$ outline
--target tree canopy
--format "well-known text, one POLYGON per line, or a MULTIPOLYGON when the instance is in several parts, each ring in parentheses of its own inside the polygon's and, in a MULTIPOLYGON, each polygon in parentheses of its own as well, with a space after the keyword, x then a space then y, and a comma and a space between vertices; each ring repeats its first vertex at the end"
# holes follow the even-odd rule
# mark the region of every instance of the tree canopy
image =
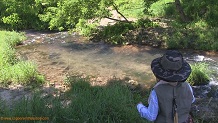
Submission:
POLYGON ((1 17, 0 24, 4 27, 11 29, 22 29, 29 28, 40 29, 61 30, 65 30, 69 29, 74 28, 81 18, 86 20, 90 19, 94 19, 97 21, 102 18, 111 18, 111 11, 116 10, 121 16, 126 17, 120 11, 120 9, 130 9, 135 7, 139 7, 139 8, 144 10, 144 12, 147 12, 147 8, 153 3, 149 0, 135 0, 131 1, 127 0, 87 0, 89 1, 81 0, 1 0, 0 8, 1 12, 0 19, 1 17))

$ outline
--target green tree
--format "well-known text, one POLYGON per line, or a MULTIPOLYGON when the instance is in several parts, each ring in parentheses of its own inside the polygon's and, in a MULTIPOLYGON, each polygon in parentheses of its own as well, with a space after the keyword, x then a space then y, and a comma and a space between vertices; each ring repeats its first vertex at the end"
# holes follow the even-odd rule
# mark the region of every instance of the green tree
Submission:
MULTIPOLYGON (((83 0, 64 0, 60 1, 57 1, 56 5, 51 6, 47 7, 44 13, 40 14, 39 16, 42 21, 47 22, 49 23, 49 27, 52 31, 53 29, 64 30, 74 28, 78 22, 82 19, 87 20, 93 19, 92 20, 98 21, 102 18, 107 18, 118 21, 122 21, 121 20, 112 18, 111 16, 112 14, 111 12, 115 10, 121 17, 125 19, 126 20, 123 21, 128 22, 128 20, 125 15, 121 13, 120 8, 125 8, 129 6, 133 6, 132 2, 128 0, 91 0, 87 1, 83 0)), ((154 1, 152 2, 148 0, 141 1, 143 0, 137 0, 142 2, 140 3, 145 6, 144 7, 145 12, 146 12, 149 5, 151 5, 155 0, 151 0, 154 1)))
POLYGON ((121 21, 118 19, 112 18, 112 12, 115 11, 119 14, 120 17, 125 18, 122 21, 128 22, 127 16, 132 14, 125 11, 130 11, 136 8, 139 12, 137 15, 143 16, 143 11, 146 12, 150 5, 152 3, 157 0, 135 0, 131 1, 127 0, 0 0, 0 8, 1 12, 0 17, 0 24, 2 28, 13 29, 13 30, 22 29, 27 29, 31 28, 36 29, 64 30, 75 28, 79 20, 84 20, 88 21, 93 20, 90 22, 98 22, 102 18, 107 18, 112 19, 116 21, 121 21))
POLYGON ((38 13, 43 10, 42 9, 40 5, 39 7, 39 4, 36 4, 34 0, 1 0, 0 3, 0 11, 1 9, 0 22, 1 26, 5 27, 8 29, 16 30, 21 29, 37 28, 42 27, 43 24, 41 22, 38 17, 38 13))

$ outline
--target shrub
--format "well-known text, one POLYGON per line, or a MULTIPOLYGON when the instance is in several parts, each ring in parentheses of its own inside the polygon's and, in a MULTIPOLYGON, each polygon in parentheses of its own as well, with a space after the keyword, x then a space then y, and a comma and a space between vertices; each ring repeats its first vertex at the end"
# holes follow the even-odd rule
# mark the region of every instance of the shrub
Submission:
POLYGON ((39 20, 38 14, 42 12, 43 12, 43 7, 41 4, 42 1, 40 0, 25 0, 27 1, 21 0, 1 0, 0 3, 0 9, 1 13, 0 18, 0 24, 2 28, 12 30, 28 29, 32 28, 37 29, 44 29, 46 28, 46 24, 39 20))
POLYGON ((98 31, 100 32, 96 35, 94 36, 98 38, 98 41, 101 38, 103 40, 107 43, 113 44, 124 45, 130 43, 131 43, 135 44, 140 42, 142 41, 136 38, 142 36, 140 35, 134 35, 140 32, 140 29, 153 27, 157 27, 158 25, 152 22, 151 20, 147 19, 139 19, 138 21, 130 23, 124 22, 117 22, 117 23, 113 25, 109 25, 105 27, 101 30, 98 31), (135 34, 134 32, 135 30, 135 34))
POLYGON ((187 29, 179 28, 175 28, 172 32, 172 34, 167 35, 167 39, 166 42, 167 48, 173 49, 187 49, 204 50, 211 50, 218 51, 218 40, 217 42, 218 34, 218 28, 214 27, 215 28, 202 28, 202 26, 201 26, 197 28, 191 27, 187 29))
POLYGON ((218 1, 210 0, 205 1, 203 0, 193 1, 187 0, 183 0, 183 5, 184 11, 189 18, 194 21, 204 20, 207 24, 211 26, 211 27, 218 26, 217 20, 218 18, 218 14, 217 10, 218 6, 217 7, 218 1))
POLYGON ((110 25, 106 27, 101 31, 100 31, 98 35, 105 40, 105 42, 113 44, 124 44, 127 42, 124 40, 124 36, 129 30, 133 30, 134 28, 133 24, 129 23, 124 23, 120 22, 122 23, 117 23, 113 25, 110 25))
POLYGON ((158 27, 159 25, 152 22, 151 20, 147 19, 139 19, 134 23, 133 24, 134 28, 137 28, 135 29, 140 28, 145 28, 154 27, 158 27))
POLYGON ((90 36, 97 31, 97 24, 93 23, 94 24, 89 23, 84 19, 79 19, 79 21, 76 25, 76 27, 75 31, 79 32, 80 34, 86 36, 90 36))
POLYGON ((186 32, 185 34, 183 30, 180 30, 176 31, 178 30, 174 31, 176 33, 173 33, 170 37, 168 34, 168 38, 166 42, 167 48, 172 49, 182 49, 189 48, 190 44, 191 39, 190 41, 189 36, 188 38, 186 32))

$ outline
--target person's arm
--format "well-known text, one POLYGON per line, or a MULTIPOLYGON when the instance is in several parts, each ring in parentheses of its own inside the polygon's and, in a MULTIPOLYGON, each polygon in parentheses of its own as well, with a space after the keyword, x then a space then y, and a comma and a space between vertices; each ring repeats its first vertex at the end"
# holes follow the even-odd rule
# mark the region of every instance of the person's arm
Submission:
POLYGON ((148 107, 144 106, 141 102, 139 104, 138 102, 137 108, 139 113, 141 117, 145 118, 150 121, 152 121, 156 120, 156 118, 158 114, 159 107, 158 106, 158 101, 156 93, 154 90, 152 90, 149 99, 150 97, 149 101, 149 105, 148 107))
POLYGON ((188 83, 190 89, 193 97, 192 102, 192 104, 195 100, 194 93, 193 95, 193 90, 190 84, 188 83))

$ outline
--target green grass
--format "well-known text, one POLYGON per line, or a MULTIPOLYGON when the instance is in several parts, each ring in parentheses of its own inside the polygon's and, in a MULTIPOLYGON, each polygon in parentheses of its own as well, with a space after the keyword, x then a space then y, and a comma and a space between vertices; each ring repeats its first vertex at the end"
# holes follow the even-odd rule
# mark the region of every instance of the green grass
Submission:
POLYGON ((0 85, 3 86, 7 85, 11 83, 22 84, 28 84, 32 83, 36 84, 36 83, 40 84, 43 83, 44 79, 43 76, 38 74, 36 65, 28 61, 23 61, 17 58, 16 53, 16 51, 14 47, 19 44, 26 38, 22 33, 5 31, 0 31, 0 68, 1 66, 0 73, 0 85))
MULTIPOLYGON (((73 76, 66 78, 66 82, 70 85, 70 90, 55 97, 51 94, 50 96, 41 96, 42 93, 40 92, 35 93, 33 97, 29 99, 24 99, 18 102, 13 103, 14 107, 10 110, 9 107, 2 102, 1 106, 1 111, 0 113, 1 117, 34 117, 32 116, 41 117, 49 117, 49 122, 58 123, 85 123, 83 122, 92 123, 134 123, 132 122, 141 123, 147 123, 147 121, 141 118, 136 108, 136 105, 139 101, 146 100, 147 96, 143 97, 136 93, 134 93, 124 84, 119 80, 112 80, 109 85, 103 86, 91 86, 90 82, 87 78, 83 78, 73 76)), ((27 123, 32 121, 26 121, 27 123)))
MULTIPOLYGON (((41 90, 35 91, 30 98, 24 98, 21 100, 14 101, 12 106, 8 106, 5 102, 0 100, 0 113, 1 117, 48 117, 50 120, 40 121, 33 121, 29 120, 23 121, 17 121, 20 123, 33 123, 31 122, 40 123, 50 122, 55 123, 92 123, 149 123, 148 121, 140 117, 138 113, 136 108, 136 104, 140 101, 146 102, 147 101, 150 90, 143 91, 143 97, 140 93, 140 90, 136 91, 132 91, 127 84, 123 84, 123 80, 119 80, 115 79, 110 81, 107 85, 103 86, 91 86, 89 78, 82 78, 78 76, 68 76, 65 83, 71 88, 65 92, 61 92, 57 90, 51 93, 46 93, 41 90)), ((202 119, 198 117, 194 117, 194 120, 199 123, 203 123, 202 119)), ((13 121, 5 121, 3 122, 8 123, 13 121)))
POLYGON ((123 0, 120 4, 119 2, 121 1, 115 1, 116 4, 120 5, 119 7, 119 11, 125 16, 127 17, 138 18, 145 16, 143 11, 145 7, 144 4, 144 0, 132 0, 127 2, 129 3, 127 4, 122 4, 123 0))
POLYGON ((204 85, 209 83, 209 78, 210 80, 209 76, 211 73, 208 68, 208 64, 204 63, 195 63, 191 65, 192 71, 192 72, 187 80, 191 85, 196 85, 194 86, 199 85, 204 85))
POLYGON ((173 4, 168 4, 174 2, 174 0, 160 0, 152 4, 149 10, 153 16, 159 16, 159 17, 167 15, 172 15, 172 12, 173 14, 175 10, 174 9, 173 4))

